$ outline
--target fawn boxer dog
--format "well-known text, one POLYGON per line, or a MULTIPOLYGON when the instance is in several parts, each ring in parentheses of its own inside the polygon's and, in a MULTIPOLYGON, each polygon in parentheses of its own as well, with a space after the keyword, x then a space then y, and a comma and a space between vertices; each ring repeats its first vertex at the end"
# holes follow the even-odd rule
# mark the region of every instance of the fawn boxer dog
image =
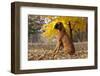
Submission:
POLYGON ((68 54, 73 55, 75 52, 75 50, 72 40, 68 35, 68 34, 65 29, 62 22, 57 22, 54 27, 54 30, 55 28, 58 32, 57 37, 56 35, 56 39, 57 41, 56 46, 54 50, 54 53, 57 54, 62 47, 63 49, 65 54, 68 54))

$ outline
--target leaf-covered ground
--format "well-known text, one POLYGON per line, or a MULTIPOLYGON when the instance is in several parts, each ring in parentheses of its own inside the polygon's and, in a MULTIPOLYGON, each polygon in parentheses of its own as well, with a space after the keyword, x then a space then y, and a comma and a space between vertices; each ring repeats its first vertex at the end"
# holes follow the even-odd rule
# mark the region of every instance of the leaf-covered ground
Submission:
POLYGON ((74 55, 65 54, 63 50, 59 50, 59 51, 54 57, 53 53, 54 55, 54 50, 53 50, 55 46, 56 45, 49 45, 43 44, 45 45, 41 44, 29 44, 28 53, 28 60, 53 60, 68 59, 81 59, 89 57, 88 56, 87 46, 87 42, 82 42, 78 43, 74 43, 76 52, 75 53, 74 55))

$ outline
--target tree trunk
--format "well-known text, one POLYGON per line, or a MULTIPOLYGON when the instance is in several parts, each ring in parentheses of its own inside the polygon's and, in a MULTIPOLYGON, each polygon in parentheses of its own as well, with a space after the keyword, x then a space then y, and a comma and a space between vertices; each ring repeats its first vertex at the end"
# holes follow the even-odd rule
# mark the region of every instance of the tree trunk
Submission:
POLYGON ((72 33, 73 29, 72 29, 70 21, 69 20, 68 24, 70 36, 70 37, 73 42, 73 34, 72 33))

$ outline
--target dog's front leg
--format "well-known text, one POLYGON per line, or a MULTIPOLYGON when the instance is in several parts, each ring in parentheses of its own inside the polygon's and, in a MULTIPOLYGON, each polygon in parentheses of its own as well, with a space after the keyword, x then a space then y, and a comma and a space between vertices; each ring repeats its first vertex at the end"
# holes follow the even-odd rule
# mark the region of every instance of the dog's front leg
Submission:
POLYGON ((55 55, 59 52, 61 44, 61 41, 58 41, 56 45, 56 48, 54 50, 54 55, 55 55))

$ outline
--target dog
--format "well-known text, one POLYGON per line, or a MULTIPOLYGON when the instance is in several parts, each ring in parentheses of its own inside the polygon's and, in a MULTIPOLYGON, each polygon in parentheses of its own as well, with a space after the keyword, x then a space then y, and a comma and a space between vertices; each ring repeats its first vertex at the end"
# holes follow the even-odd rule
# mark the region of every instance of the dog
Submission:
POLYGON ((54 56, 56 54, 60 51, 59 50, 63 48, 65 54, 68 54, 73 55, 75 53, 75 49, 73 44, 72 39, 71 39, 66 31, 62 22, 57 22, 54 27, 54 30, 55 28, 58 32, 57 36, 56 34, 56 39, 57 41, 56 46, 54 50, 54 54, 55 52, 54 56))

